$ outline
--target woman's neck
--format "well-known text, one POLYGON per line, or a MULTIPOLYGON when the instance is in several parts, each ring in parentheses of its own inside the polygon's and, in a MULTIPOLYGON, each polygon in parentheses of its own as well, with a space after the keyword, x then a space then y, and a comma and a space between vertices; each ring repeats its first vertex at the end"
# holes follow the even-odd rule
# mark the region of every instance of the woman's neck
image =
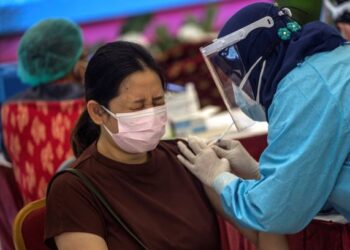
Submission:
POLYGON ((133 154, 123 151, 117 147, 114 143, 107 140, 108 139, 101 135, 97 142, 97 151, 104 156, 115 161, 124 163, 129 164, 141 164, 146 162, 148 158, 148 156, 147 152, 138 154, 133 154), (112 145, 110 144, 113 143, 112 145))

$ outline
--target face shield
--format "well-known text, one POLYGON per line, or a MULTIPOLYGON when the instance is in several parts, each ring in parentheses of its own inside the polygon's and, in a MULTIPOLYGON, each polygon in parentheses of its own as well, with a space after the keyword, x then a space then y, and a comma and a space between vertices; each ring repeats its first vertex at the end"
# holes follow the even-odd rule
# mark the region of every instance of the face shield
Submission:
MULTIPOLYGON (((209 70, 224 102, 238 131, 244 130, 244 126, 240 122, 238 117, 233 110, 238 107, 247 115, 254 120, 265 120, 261 113, 262 108, 259 104, 259 94, 255 98, 249 79, 250 74, 258 63, 262 61, 262 56, 257 60, 247 72, 246 71, 237 49, 236 44, 247 37, 250 32, 258 28, 269 28, 274 25, 274 21, 269 15, 257 21, 246 26, 237 31, 215 40, 209 45, 200 49, 209 70)), ((263 62, 262 69, 259 82, 261 82, 263 71, 265 66, 265 62, 263 62)), ((257 93, 261 92, 259 83, 257 93)))

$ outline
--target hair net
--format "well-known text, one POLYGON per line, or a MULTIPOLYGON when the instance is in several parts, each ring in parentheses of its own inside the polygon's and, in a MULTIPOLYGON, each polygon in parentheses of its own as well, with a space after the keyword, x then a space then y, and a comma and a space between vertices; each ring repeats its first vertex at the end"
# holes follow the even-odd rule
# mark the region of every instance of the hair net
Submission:
POLYGON ((70 72, 80 57, 83 49, 82 35, 79 26, 65 19, 48 19, 38 23, 25 32, 20 41, 18 53, 18 74, 22 81, 33 86, 51 82, 64 76, 70 72))

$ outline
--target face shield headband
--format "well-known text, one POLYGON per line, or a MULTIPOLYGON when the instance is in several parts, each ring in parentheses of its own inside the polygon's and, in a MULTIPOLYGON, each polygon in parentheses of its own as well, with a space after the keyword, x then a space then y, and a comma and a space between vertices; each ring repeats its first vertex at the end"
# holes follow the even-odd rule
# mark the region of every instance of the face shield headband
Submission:
MULTIPOLYGON (((243 63, 236 47, 236 44, 246 38, 249 33, 258 28, 271 28, 274 24, 273 18, 269 16, 266 16, 236 31, 221 38, 214 40, 213 43, 200 49, 209 70, 224 102, 238 131, 245 129, 244 125, 240 121, 233 110, 238 107, 240 107, 244 113, 255 120, 263 120, 262 113, 263 112, 262 107, 259 107, 259 93, 255 99, 250 83, 248 79, 250 74, 258 63, 262 61, 263 57, 260 57, 246 73, 244 67, 243 63)), ((263 61, 262 71, 260 74, 258 88, 257 92, 260 92, 260 83, 262 78, 265 61, 263 61)))
POLYGON ((341 18, 342 15, 346 12, 350 12, 350 1, 347 1, 342 3, 338 5, 333 4, 330 0, 324 0, 324 4, 325 8, 329 11, 333 19, 333 20, 337 20, 341 18))

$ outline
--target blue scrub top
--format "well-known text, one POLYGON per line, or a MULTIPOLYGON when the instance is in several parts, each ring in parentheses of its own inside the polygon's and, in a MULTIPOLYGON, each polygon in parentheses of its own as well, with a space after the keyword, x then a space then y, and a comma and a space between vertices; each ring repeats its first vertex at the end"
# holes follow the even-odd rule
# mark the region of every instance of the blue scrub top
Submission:
POLYGON ((226 185, 222 185, 220 192, 221 198, 225 211, 241 225, 261 231, 265 231, 281 233, 294 233, 304 228, 322 208, 327 201, 350 221, 350 46, 343 45, 330 52, 319 53, 307 58, 287 75, 279 84, 273 100, 268 112, 269 117, 268 146, 260 157, 259 164, 262 176, 260 180, 244 180, 235 178, 226 185))

